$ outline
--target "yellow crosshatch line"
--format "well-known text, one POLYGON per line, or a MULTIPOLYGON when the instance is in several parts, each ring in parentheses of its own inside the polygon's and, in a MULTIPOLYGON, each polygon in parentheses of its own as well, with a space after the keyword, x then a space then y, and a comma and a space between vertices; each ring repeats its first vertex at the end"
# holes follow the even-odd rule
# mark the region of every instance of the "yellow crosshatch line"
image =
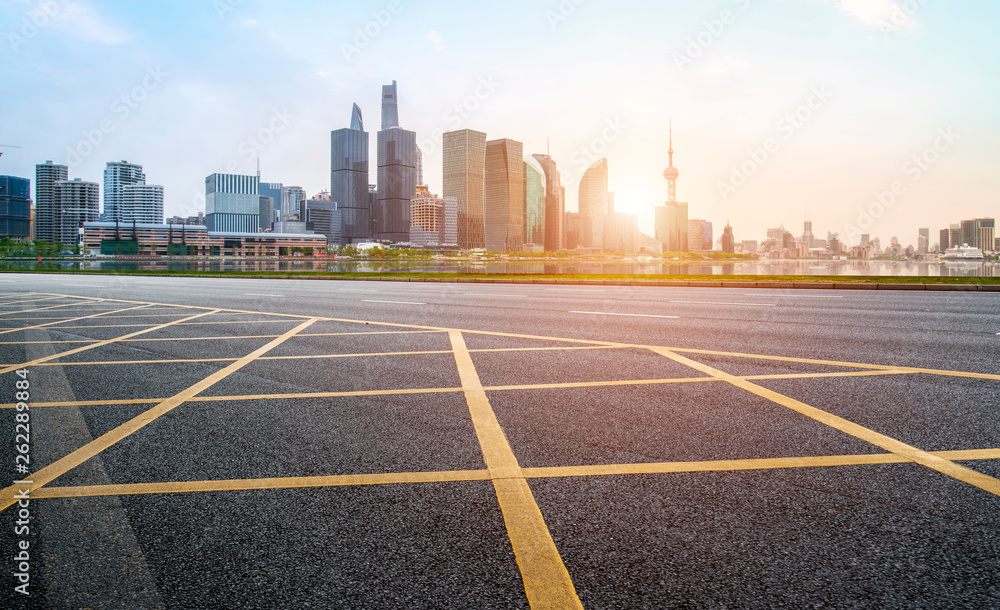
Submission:
MULTIPOLYGON (((280 336, 276 334, 266 335, 230 336, 196 337, 140 338, 122 340, 121 343, 167 342, 182 341, 214 341, 276 338, 280 336)), ((389 331, 383 332, 330 333, 313 333, 303 334, 296 337, 323 337, 346 336, 381 335, 424 334, 438 333, 440 331, 389 331)), ((97 339, 88 339, 84 340, 60 340, 27 342, 23 341, 13 342, 0 342, 0 345, 56 344, 73 343, 87 343, 100 341, 97 339)), ((92 325, 84 328, 97 328, 92 325)))
MULTIPOLYGON (((87 302, 133 306, 34 326, 0 330, 0 334, 57 325, 96 317, 129 318, 105 315, 138 309, 174 307, 202 313, 159 325, 127 324, 111 326, 83 326, 78 328, 141 327, 145 329, 111 339, 82 342, 83 346, 28 363, 1 367, 0 373, 27 366, 97 363, 53 363, 56 359, 101 346, 133 340, 138 336, 164 327, 224 324, 258 324, 281 321, 300 324, 282 335, 258 337, 274 339, 241 359, 198 360, 231 364, 170 398, 49 403, 49 407, 124 404, 154 404, 152 408, 50 465, 28 476, 31 498, 44 498, 151 493, 209 492, 236 489, 263 489, 492 480, 531 607, 582 607, 528 484, 529 479, 568 477, 818 467, 904 463, 919 464, 999 496, 1000 481, 956 463, 962 461, 1000 459, 1000 448, 929 453, 753 383, 759 379, 824 378, 923 374, 1000 381, 1000 375, 865 363, 858 363, 644 345, 381 322, 60 295, 32 293, 39 298, 28 301, 2 301, 0 305, 39 301, 43 298, 77 300, 51 309, 87 302), (487 470, 210 481, 49 488, 45 486, 185 402, 396 395, 423 393, 464 393, 487 470), (521 468, 490 406, 488 394, 497 391, 654 384, 723 382, 759 396, 890 452, 885 454, 634 464, 586 465, 563 467, 521 468), (431 333, 447 332, 452 344, 451 351, 315 355, 308 358, 332 358, 362 356, 414 355, 418 353, 453 354, 463 387, 218 397, 199 395, 230 374, 259 359, 302 359, 264 355, 316 322, 335 322, 431 333), (647 349, 706 375, 697 378, 564 383, 483 387, 474 366, 471 353, 550 351, 561 348, 537 347, 468 350, 465 334, 562 343, 572 349, 647 349), (851 371, 735 376, 679 354, 684 353, 862 369, 851 371), (261 320, 191 322, 194 318, 216 316, 247 315, 270 318, 261 320)), ((10 507, 18 490, 14 485, 0 491, 0 511, 10 507)), ((343 336, 347 333, 325 333, 316 336, 343 336)), ((163 340, 208 340, 189 337, 163 340)), ((107 364, 129 364, 141 361, 121 361, 107 364)), ((73 327, 57 326, 54 331, 73 327)))

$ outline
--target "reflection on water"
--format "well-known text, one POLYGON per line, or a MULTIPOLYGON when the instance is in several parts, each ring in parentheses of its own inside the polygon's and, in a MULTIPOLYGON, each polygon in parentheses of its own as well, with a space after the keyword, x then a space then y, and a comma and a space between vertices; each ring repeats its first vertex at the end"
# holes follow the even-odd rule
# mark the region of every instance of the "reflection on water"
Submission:
POLYGON ((961 263, 929 261, 801 261, 788 260, 682 264, 675 262, 585 261, 530 261, 508 262, 478 261, 401 261, 375 262, 339 261, 239 260, 229 259, 209 261, 128 261, 112 260, 90 261, 36 261, 32 260, 0 261, 0 270, 31 270, 176 271, 298 271, 303 272, 412 273, 539 274, 618 274, 641 275, 805 275, 828 276, 1000 277, 1000 263, 990 262, 961 263))

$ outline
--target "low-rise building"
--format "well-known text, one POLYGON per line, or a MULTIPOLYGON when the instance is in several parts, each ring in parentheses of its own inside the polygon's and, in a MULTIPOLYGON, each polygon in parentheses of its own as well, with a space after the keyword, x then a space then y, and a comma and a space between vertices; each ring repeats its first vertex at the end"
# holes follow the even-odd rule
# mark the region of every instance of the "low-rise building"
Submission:
POLYGON ((326 236, 310 234, 252 233, 215 232, 202 225, 182 225, 103 222, 84 222, 81 250, 86 254, 162 256, 285 256, 301 250, 326 251, 326 236))

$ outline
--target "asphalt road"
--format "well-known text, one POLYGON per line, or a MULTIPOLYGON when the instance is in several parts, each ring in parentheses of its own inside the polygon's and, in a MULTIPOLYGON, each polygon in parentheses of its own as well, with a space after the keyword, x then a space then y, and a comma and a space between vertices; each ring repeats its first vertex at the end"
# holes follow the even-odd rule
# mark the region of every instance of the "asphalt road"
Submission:
MULTIPOLYGON (((12 569, 4 570, 0 607, 513 608, 536 607, 637 608, 994 608, 1000 599, 1000 293, 722 289, 118 277, 0 274, 0 403, 0 461, 15 465, 15 365, 31 363, 30 598, 17 593, 12 569)), ((0 500, 0 553, 17 553, 17 506, 0 500)))

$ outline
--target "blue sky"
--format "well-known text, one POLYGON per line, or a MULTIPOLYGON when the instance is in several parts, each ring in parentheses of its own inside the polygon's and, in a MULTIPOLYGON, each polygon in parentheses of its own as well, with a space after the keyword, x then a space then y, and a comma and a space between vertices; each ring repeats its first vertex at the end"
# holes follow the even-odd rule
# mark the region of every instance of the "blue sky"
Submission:
POLYGON ((523 141, 526 153, 551 151, 565 175, 569 209, 575 209, 579 176, 588 163, 607 155, 619 209, 639 214, 641 228, 652 231, 653 207, 664 202, 668 120, 673 115, 679 199, 690 202, 691 215, 733 225, 738 239, 762 239, 765 228, 783 223, 797 233, 808 213, 818 234, 861 231, 914 244, 919 226, 937 230, 963 218, 1000 214, 1000 41, 1000 4, 983 0, 719 0, 715 2, 576 0, 309 2, 214 0, 130 3, 93 0, 0 0, 0 76, 2 80, 0 143, 24 147, 1 150, 0 173, 33 177, 35 164, 49 159, 72 165, 71 176, 100 182, 106 161, 127 159, 144 165, 149 182, 165 185, 167 216, 201 211, 204 176, 217 171, 252 173, 259 153, 263 180, 303 186, 311 195, 329 187, 329 131, 348 125, 352 103, 361 105, 374 148, 381 85, 398 80, 402 126, 416 131, 425 151, 425 177, 434 192, 441 191, 440 131, 460 127, 523 141))

